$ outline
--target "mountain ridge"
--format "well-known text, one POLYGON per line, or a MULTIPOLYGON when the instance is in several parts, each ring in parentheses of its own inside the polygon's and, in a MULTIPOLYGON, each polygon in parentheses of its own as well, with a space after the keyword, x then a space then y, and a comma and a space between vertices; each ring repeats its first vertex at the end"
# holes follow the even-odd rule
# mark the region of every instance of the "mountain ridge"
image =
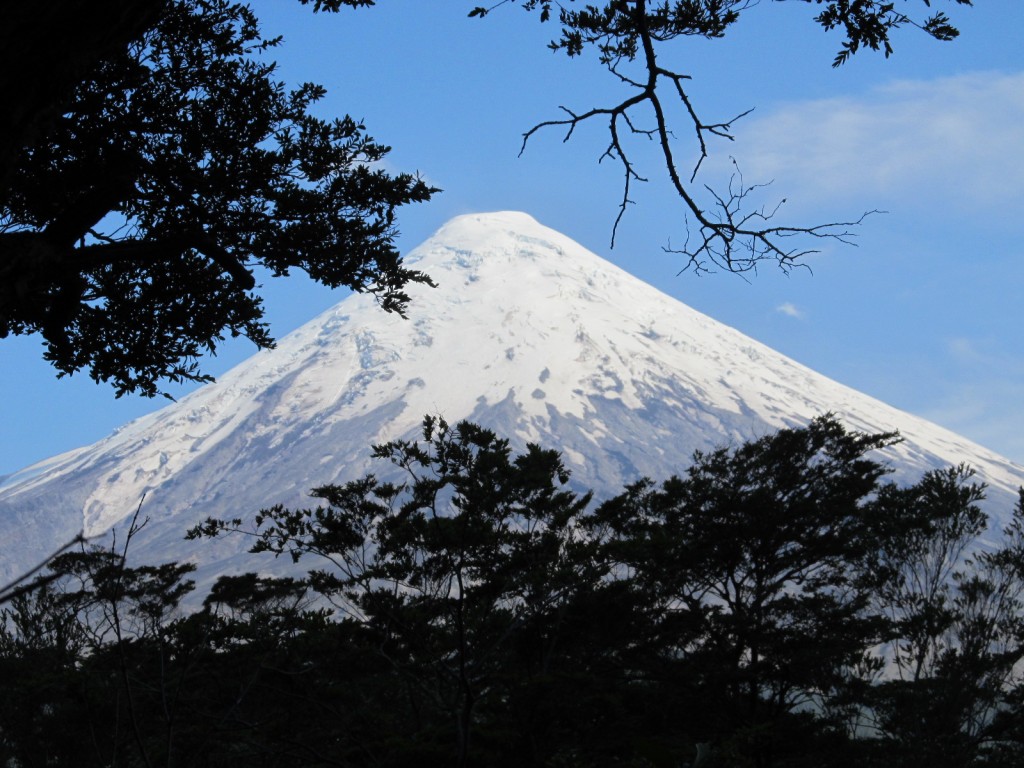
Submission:
POLYGON ((848 427, 865 431, 900 431, 906 440, 885 456, 908 481, 927 468, 969 461, 993 488, 993 508, 1004 507, 1024 480, 1024 469, 961 437, 834 382, 665 295, 524 214, 501 212, 456 217, 406 257, 406 263, 430 274, 439 287, 414 286, 407 320, 381 312, 368 295, 352 295, 209 385, 152 414, 134 420, 101 441, 33 465, 0 481, 0 532, 16 544, 20 557, 0 560, 0 579, 7 579, 37 559, 81 529, 95 536, 123 522, 142 502, 153 520, 135 544, 139 557, 203 559, 209 569, 244 566, 243 542, 186 547, 179 542, 184 529, 206 517, 247 515, 273 503, 302 504, 310 487, 353 478, 368 470, 370 444, 415 436, 425 413, 476 421, 521 445, 530 440, 561 450, 579 485, 609 494, 645 474, 660 480, 685 468, 691 453, 749 439, 780 427, 801 425, 822 412, 834 412, 848 427))

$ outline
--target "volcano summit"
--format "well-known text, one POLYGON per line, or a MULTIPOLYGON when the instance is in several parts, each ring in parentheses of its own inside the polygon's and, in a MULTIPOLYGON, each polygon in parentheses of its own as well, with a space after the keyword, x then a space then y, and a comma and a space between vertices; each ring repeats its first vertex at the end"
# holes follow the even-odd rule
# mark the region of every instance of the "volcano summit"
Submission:
POLYGON ((816 415, 833 411, 848 428, 872 432, 899 430, 905 440, 885 453, 898 478, 915 479, 926 469, 968 462, 988 484, 992 511, 1009 515, 1024 468, 946 430, 834 382, 665 295, 521 213, 504 212, 457 217, 408 255, 406 263, 430 274, 439 287, 413 286, 408 320, 381 312, 369 295, 353 295, 204 388, 159 411, 129 423, 105 439, 19 471, 0 484, 0 535, 7 544, 0 562, 0 582, 10 580, 81 530, 93 537, 124 523, 142 502, 150 521, 132 544, 134 556, 147 561, 192 560, 200 563, 199 577, 247 566, 243 536, 196 544, 183 542, 184 530, 207 517, 247 516, 274 503, 309 504, 304 494, 314 486, 357 478, 370 468, 370 444, 417 435, 424 414, 472 420, 522 444, 530 440, 561 451, 576 483, 604 499, 644 474, 659 480, 684 470, 693 451, 738 443, 780 427, 803 425, 816 415))

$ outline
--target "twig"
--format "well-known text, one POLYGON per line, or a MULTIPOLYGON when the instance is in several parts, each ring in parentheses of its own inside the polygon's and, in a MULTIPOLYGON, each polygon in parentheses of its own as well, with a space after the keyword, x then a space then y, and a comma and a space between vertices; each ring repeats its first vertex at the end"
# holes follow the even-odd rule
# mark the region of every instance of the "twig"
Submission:
POLYGON ((17 586, 43 569, 54 559, 65 551, 78 544, 87 542, 88 538, 84 534, 84 530, 80 530, 74 538, 59 548, 33 568, 0 589, 0 605, 11 601, 39 587, 49 583, 58 578, 60 574, 52 574, 21 587, 17 586))

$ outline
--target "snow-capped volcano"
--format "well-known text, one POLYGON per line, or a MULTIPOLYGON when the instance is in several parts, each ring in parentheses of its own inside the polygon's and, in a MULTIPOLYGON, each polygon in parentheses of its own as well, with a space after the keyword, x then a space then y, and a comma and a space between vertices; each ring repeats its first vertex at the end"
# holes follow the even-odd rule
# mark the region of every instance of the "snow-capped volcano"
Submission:
POLYGON ((10 476, 0 487, 0 534, 7 545, 0 557, 0 583, 19 573, 80 531, 98 535, 130 516, 142 501, 151 520, 133 545, 137 557, 144 560, 199 559, 212 571, 242 565, 245 540, 183 543, 184 530, 208 516, 246 516, 277 502, 299 505, 310 487, 355 478, 369 469, 369 445, 416 433, 425 413, 440 414, 451 422, 468 418, 522 443, 533 441, 561 450, 578 484, 605 498, 644 474, 660 480, 685 468, 693 451, 737 442, 832 411, 852 429, 901 432, 906 441, 887 452, 886 459, 909 480, 931 467, 968 461, 991 487, 992 508, 1008 514, 1024 469, 957 435, 834 382, 665 295, 521 213, 493 213, 455 218, 407 257, 407 263, 430 274, 439 287, 414 286, 408 320, 381 312, 370 296, 353 295, 283 339, 275 350, 260 352, 212 384, 155 413, 131 422, 100 442, 50 459, 10 476))

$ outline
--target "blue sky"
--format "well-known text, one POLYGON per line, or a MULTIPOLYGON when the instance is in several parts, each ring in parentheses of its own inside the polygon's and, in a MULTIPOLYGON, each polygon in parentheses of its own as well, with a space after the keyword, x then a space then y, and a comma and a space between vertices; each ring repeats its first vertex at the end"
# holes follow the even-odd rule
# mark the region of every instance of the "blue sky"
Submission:
MULTIPOLYGON (((858 247, 829 246, 788 277, 766 263, 756 276, 677 274, 682 265, 661 246, 684 239, 683 213, 647 147, 636 144, 636 158, 651 181, 636 190, 612 251, 608 244, 622 186, 619 167, 595 162, 608 141, 601 126, 582 127, 567 145, 555 130, 537 135, 519 158, 521 134, 536 122, 557 117, 559 104, 582 109, 611 103, 618 87, 591 57, 570 61, 544 48, 557 29, 509 5, 483 20, 466 18, 476 0, 383 0, 374 8, 319 17, 292 0, 253 2, 267 33, 286 37, 275 55, 285 82, 318 81, 329 88, 321 113, 363 118, 372 135, 395 148, 386 163, 394 170, 417 170, 443 191, 434 201, 400 212, 401 247, 408 251, 455 214, 503 209, 523 210, 658 288, 836 380, 945 426, 1024 463, 1024 343, 1021 336, 1021 287, 1024 283, 1024 58, 1018 37, 1024 26, 1024 2, 988 0, 971 9, 938 0, 964 33, 955 43, 937 43, 910 28, 897 33, 893 58, 865 52, 837 71, 829 66, 840 41, 812 23, 813 7, 803 2, 760 0, 722 41, 683 40, 663 46, 663 62, 692 76, 691 95, 701 116, 718 121, 755 107, 736 127, 736 141, 714 143, 700 180, 721 186, 734 156, 749 182, 773 182, 767 194, 786 198, 785 221, 800 224, 855 218, 868 209, 884 209, 858 229, 858 247)), ((51 455, 98 440, 127 420, 164 405, 166 401, 113 397, 112 390, 81 375, 58 381, 43 360, 37 338, 0 341, 0 475, 51 455)), ((266 283, 268 318, 279 337, 344 297, 298 277, 266 283)), ((220 374, 255 350, 240 340, 206 362, 209 373, 220 374)), ((694 152, 685 123, 679 122, 678 153, 694 152)))

